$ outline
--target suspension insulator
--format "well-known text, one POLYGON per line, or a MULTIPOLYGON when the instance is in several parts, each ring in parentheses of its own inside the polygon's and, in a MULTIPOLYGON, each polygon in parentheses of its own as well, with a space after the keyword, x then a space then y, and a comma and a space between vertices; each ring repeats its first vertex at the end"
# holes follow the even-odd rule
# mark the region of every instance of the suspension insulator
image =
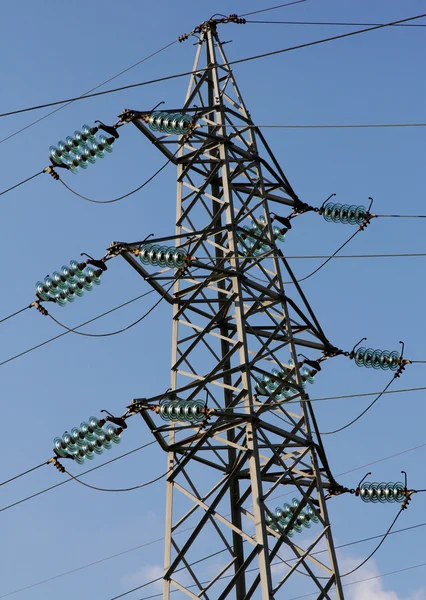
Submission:
POLYGON ((105 152, 112 152, 115 139, 113 136, 108 138, 100 134, 98 140, 95 135, 99 129, 98 127, 90 127, 84 124, 81 131, 74 131, 74 137, 67 136, 65 141, 59 141, 57 146, 50 146, 49 151, 51 160, 58 165, 68 167, 74 174, 78 173, 79 168, 86 169, 89 164, 94 164, 97 158, 104 158, 105 152))
MULTIPOLYGON (((292 517, 299 505, 299 501, 294 497, 291 504, 284 503, 283 507, 277 507, 274 512, 276 520, 278 523, 278 527, 270 515, 266 514, 266 520, 270 528, 278 532, 286 527, 292 518, 292 517)), ((310 506, 308 506, 305 511, 300 511, 293 525, 287 533, 288 537, 292 537, 296 531, 296 533, 301 533, 304 527, 306 528, 310 528, 312 523, 318 523, 319 519, 310 506)))
POLYGON ((204 418, 205 412, 205 402, 199 399, 187 401, 188 400, 171 400, 167 399, 160 402, 159 413, 162 419, 167 421, 196 422, 200 422, 204 418))
POLYGON ((174 268, 180 268, 184 266, 186 254, 184 250, 180 248, 163 246, 152 244, 147 244, 139 247, 139 257, 142 264, 156 266, 174 268))
POLYGON ((58 437, 54 439, 54 451, 60 456, 64 458, 72 458, 81 465, 87 459, 92 460, 96 454, 101 454, 106 449, 110 449, 113 443, 119 443, 122 429, 109 423, 103 428, 105 421, 91 417, 87 422, 83 422, 80 427, 71 429, 71 432, 65 432, 61 438, 58 437))
POLYGON ((379 502, 383 503, 388 502, 392 503, 395 502, 402 503, 405 498, 405 487, 403 483, 399 482, 396 483, 390 482, 375 483, 365 482, 356 490, 356 494, 365 502, 370 502, 375 503, 379 502))
MULTIPOLYGON (((257 238, 261 237, 267 226, 266 218, 262 215, 260 215, 252 222, 251 227, 247 225, 243 226, 244 232, 239 233, 239 239, 243 243, 240 251, 244 255, 252 255, 257 256, 262 253, 271 249, 271 245, 267 240, 261 241, 257 238)), ((285 241, 285 234, 286 230, 275 226, 272 229, 274 239, 283 242, 285 241)))
MULTIPOLYGON (((297 388, 292 386, 295 382, 293 378, 289 378, 284 384, 282 382, 292 370, 293 366, 293 362, 290 358, 289 363, 289 367, 283 370, 273 369, 270 376, 268 375, 261 375, 257 380, 255 386, 255 391, 260 395, 271 395, 277 400, 287 398, 297 393, 297 388), (280 388, 278 392, 274 393, 278 388, 280 388)), ((307 382, 313 384, 315 380, 316 370, 312 369, 305 365, 301 368, 300 373, 302 381, 302 387, 305 388, 307 382)))
POLYGON ((398 369, 400 362, 400 354, 396 351, 383 351, 379 349, 365 348, 358 348, 352 357, 354 359, 357 366, 370 368, 396 371, 398 369))
POLYGON ((101 281, 100 277, 103 271, 101 269, 95 270, 90 266, 86 266, 86 263, 81 263, 71 260, 69 267, 63 266, 60 272, 54 272, 52 277, 46 277, 43 282, 36 282, 36 293, 41 300, 49 301, 53 301, 60 306, 66 306, 68 302, 73 302, 77 296, 83 296, 84 290, 91 291, 94 285, 100 285, 101 281))
POLYGON ((146 119, 151 130, 169 134, 185 135, 189 133, 191 129, 191 118, 187 115, 180 113, 170 113, 156 111, 150 114, 146 119))
POLYGON ((322 214, 325 220, 328 222, 356 225, 362 224, 368 212, 365 206, 345 205, 333 203, 327 203, 322 210, 322 214))

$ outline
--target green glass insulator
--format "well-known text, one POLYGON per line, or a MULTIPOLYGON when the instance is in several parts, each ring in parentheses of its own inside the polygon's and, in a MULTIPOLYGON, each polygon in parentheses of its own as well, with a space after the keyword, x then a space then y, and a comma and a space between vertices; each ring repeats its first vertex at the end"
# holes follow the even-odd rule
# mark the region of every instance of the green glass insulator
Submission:
POLYGON ((391 503, 395 502, 394 493, 394 485, 396 485, 392 482, 388 482, 390 483, 385 484, 384 495, 386 501, 390 503, 391 503))
POLYGON ((85 459, 85 455, 81 453, 81 450, 79 450, 75 452, 72 452, 72 455, 75 461, 80 465, 84 463, 85 459))
POLYGON ((340 211, 342 207, 342 205, 340 204, 334 204, 331 215, 331 220, 335 223, 339 223, 340 221, 340 211))
POLYGON ((120 437, 120 433, 116 432, 120 430, 117 427, 112 424, 108 424, 105 428, 106 432, 110 437, 112 442, 116 444, 120 443, 121 439, 120 437))
POLYGON ((180 130, 180 134, 186 135, 190 132, 191 120, 189 116, 183 115, 180 119, 178 125, 180 130))
POLYGON ((79 277, 79 281, 83 288, 87 291, 91 291, 93 288, 93 284, 90 277, 86 277, 85 275, 81 277, 79 277))
POLYGON ((360 347, 362 348, 358 348, 355 354, 355 358, 354 358, 356 365, 360 367, 364 366, 364 361, 366 352, 366 348, 360 347))
POLYGON ((187 402, 186 400, 179 400, 175 409, 175 413, 177 420, 181 422, 185 422, 186 418, 185 410, 187 402))
POLYGON ((177 416, 176 411, 179 401, 177 400, 173 400, 171 401, 170 401, 167 409, 170 420, 175 421, 177 421, 178 417, 177 416))
POLYGON ((56 303, 57 304, 61 307, 65 307, 66 306, 68 302, 68 298, 65 296, 64 292, 59 292, 55 297, 54 299, 56 303))
POLYGON ((393 490, 393 496, 396 502, 401 503, 405 498, 405 494, 403 493, 405 489, 405 486, 401 483, 399 482, 394 485, 393 490))
POLYGON ((281 507, 277 507, 276 509, 275 507, 275 516, 279 519, 283 517, 283 511, 281 507))
POLYGON ((175 266, 176 268, 180 268, 184 266, 185 262, 186 253, 184 250, 180 249, 176 249, 174 256, 175 266))
POLYGON ((84 295, 84 290, 82 284, 79 282, 70 282, 68 288, 70 293, 73 292, 76 296, 81 297, 84 295))
POLYGON ((50 299, 50 296, 47 289, 42 282, 38 281, 36 284, 36 292, 40 299, 47 301, 50 299))
POLYGON ((196 416, 192 402, 185 401, 185 402, 182 408, 183 418, 184 416, 184 421, 188 422, 192 422, 195 420, 196 416))
POLYGON ((357 224, 356 215, 357 215, 356 210, 357 212, 357 206, 355 205, 350 205, 348 209, 348 222, 350 225, 354 225, 357 224))
POLYGON ((79 428, 72 428, 71 431, 71 437, 74 439, 77 446, 80 447, 85 443, 85 438, 79 428))
POLYGON ((153 131, 158 131, 158 126, 157 119, 161 113, 157 111, 152 113, 151 113, 148 119, 148 124, 149 128, 153 131))
POLYGON ((83 148, 87 147, 88 143, 88 137, 83 134, 79 131, 77 129, 74 133, 74 138, 75 140, 81 148, 83 148))
POLYGON ((376 482, 375 482, 370 485, 369 493, 370 499, 371 502, 376 503, 379 501, 378 490, 379 484, 376 482))
POLYGON ((163 267, 167 266, 167 256, 168 248, 164 246, 160 246, 158 251, 157 254, 157 258, 158 266, 163 267))
POLYGON ((75 155, 77 155, 79 152, 79 143, 73 138, 67 135, 65 144, 70 148, 70 152, 75 155))
POLYGON ((107 449, 111 449, 112 447, 112 442, 110 436, 103 432, 102 434, 98 435, 98 439, 101 441, 103 448, 107 449))
POLYGON ((146 265, 150 264, 149 257, 148 257, 151 246, 149 243, 148 245, 144 245, 139 248, 139 258, 141 263, 145 265, 146 265))
POLYGON ((92 164, 96 163, 96 157, 97 155, 95 150, 91 147, 86 147, 82 152, 83 156, 87 159, 88 162, 92 164))
POLYGON ((69 170, 74 174, 78 174, 78 169, 80 165, 79 161, 76 159, 71 159, 73 160, 68 160, 66 161, 66 165, 67 165, 69 170))
POLYGON ((315 380, 315 377, 314 370, 310 369, 310 368, 305 366, 305 367, 302 368, 301 375, 311 384, 313 384, 315 380))
POLYGON ((298 533, 301 533, 303 531, 303 527, 297 523, 296 522, 293 526, 293 530, 298 533))
POLYGON ((174 130, 172 126, 173 118, 174 120, 175 115, 171 113, 169 114, 163 113, 162 120, 162 131, 168 134, 170 134, 174 133, 174 130))
POLYGON ((383 351, 381 354, 379 361, 381 369, 386 370, 390 368, 390 352, 388 351, 383 351))
POLYGON ((393 371, 397 370, 399 366, 400 354, 396 351, 392 351, 390 354, 389 361, 390 369, 393 371))
POLYGON ((176 247, 169 247, 165 249, 165 258, 166 266, 170 268, 174 268, 175 264, 174 255, 176 251, 176 247))
POLYGON ((169 400, 165 400, 160 403, 159 412, 161 418, 166 421, 170 420, 169 411, 168 409, 170 402, 169 400))
POLYGON ((311 507, 312 506, 308 506, 305 511, 307 516, 309 516, 310 520, 314 523, 318 523, 319 522, 319 518, 311 507))
POLYGON ((379 350, 375 350, 371 348, 370 348, 366 350, 364 357, 364 366, 368 368, 371 368, 372 366, 372 360, 375 352, 382 352, 379 350))
POLYGON ((377 488, 376 493, 378 500, 381 503, 386 503, 387 501, 387 494, 386 492, 387 488, 387 484, 385 483, 380 483, 377 488))
POLYGON ((380 350, 375 350, 371 358, 371 366, 375 369, 380 369, 381 367, 381 360, 383 352, 380 350))
POLYGON ((99 455, 103 453, 104 449, 103 443, 102 443, 101 439, 97 438, 93 443, 93 449, 95 453, 99 455))
POLYGON ((95 135, 98 130, 98 127, 95 127, 91 128, 87 125, 85 123, 82 127, 82 132, 91 143, 96 143, 96 135, 95 135))
POLYGON ((280 228, 276 226, 273 227, 273 232, 275 239, 279 240, 280 242, 284 242, 285 240, 285 230, 280 228))
POLYGON ((361 205, 356 207, 355 217, 356 221, 357 224, 361 224, 364 220, 367 213, 367 208, 361 205))
POLYGON ((53 281, 55 282, 58 287, 59 288, 63 290, 68 290, 68 284, 66 279, 61 273, 54 271, 52 277, 53 281))
POLYGON ((294 498, 292 500, 291 507, 292 505, 292 510, 293 510, 297 509, 300 503, 298 499, 294 498))
POLYGON ((83 149, 79 154, 77 154, 76 158, 79 162, 79 166, 84 169, 86 169, 88 168, 89 162, 87 158, 83 153, 83 149))
POLYGON ((161 249, 161 246, 157 245, 152 245, 149 250, 148 255, 149 263, 153 266, 158 266, 158 253, 161 249))
POLYGON ((103 434, 104 432, 101 422, 96 417, 92 416, 88 419, 88 424, 94 431, 98 436, 103 434))
POLYGON ((169 127, 165 130, 169 133, 173 133, 179 135, 180 135, 181 131, 179 124, 180 123, 181 115, 180 113, 176 113, 178 114, 174 114, 170 115, 169 120, 169 127), (170 129, 170 131, 167 130, 170 129))
POLYGON ((204 418, 205 410, 206 405, 204 401, 200 399, 196 399, 198 400, 193 401, 193 411, 195 416, 194 420, 196 421, 200 421, 204 418))
MULTIPOLYGON (((101 149, 106 151, 110 153, 114 150, 112 145, 114 138, 112 137, 107 139, 104 135, 100 135, 99 138, 99 142, 102 147, 101 149)), ((99 145, 98 143, 98 147, 99 149, 99 145)))
POLYGON ((364 482, 366 483, 363 483, 360 489, 359 495, 361 499, 365 502, 370 502, 369 490, 369 486, 372 485, 368 482, 364 482))
POLYGON ((332 220, 333 209, 334 205, 333 203, 329 203, 328 205, 327 203, 323 210, 323 217, 327 222, 331 222, 332 220))
POLYGON ((96 431, 86 422, 82 422, 80 425, 80 429, 81 433, 85 436, 86 440, 91 441, 95 441, 97 438, 96 431))
POLYGON ((56 437, 53 441, 54 446, 54 450, 58 453, 57 454, 64 458, 68 457, 69 456, 69 452, 67 451, 67 447, 64 443, 62 439, 58 437, 56 437))
POLYGON ((85 441, 81 446, 79 451, 83 451, 85 455, 85 458, 92 460, 94 457, 94 452, 90 443, 90 442, 85 441))
POLYGON ((67 144, 61 140, 61 141, 58 142, 58 149, 61 153, 64 158, 67 159, 71 159, 72 157, 72 147, 67 144))
POLYGON ((49 149, 49 154, 51 158, 56 164, 61 165, 62 165, 64 161, 62 160, 63 154, 58 148, 54 146, 50 146, 49 149))
POLYGON ((348 222, 349 209, 350 209, 349 205, 342 205, 340 211, 340 222, 343 224, 347 224, 348 222))
POLYGON ((85 275, 86 279, 88 278, 90 279, 90 283, 92 283, 96 285, 100 285, 101 283, 101 279, 94 268, 90 266, 87 266, 84 270, 85 275))
POLYGON ((291 505, 287 503, 284 503, 283 508, 283 516, 286 517, 291 517, 293 511, 291 505))

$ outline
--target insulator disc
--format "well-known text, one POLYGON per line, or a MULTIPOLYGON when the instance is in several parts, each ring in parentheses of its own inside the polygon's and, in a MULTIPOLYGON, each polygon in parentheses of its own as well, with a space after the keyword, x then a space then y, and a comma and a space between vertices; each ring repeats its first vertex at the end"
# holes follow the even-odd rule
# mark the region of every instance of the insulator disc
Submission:
POLYGON ((104 150, 110 153, 113 152, 113 148, 112 144, 109 144, 106 137, 104 135, 100 135, 99 138, 100 145, 102 145, 104 150))
POLYGON ((157 254, 157 258, 158 264, 161 268, 167 266, 167 256, 168 248, 164 246, 161 246, 158 251, 157 254))
POLYGON ((87 136, 86 136, 79 131, 77 129, 74 133, 74 138, 80 147, 84 148, 88 145, 88 141, 87 136))
POLYGON ((361 205, 359 206, 357 206, 355 214, 356 223, 360 225, 363 221, 367 213, 367 208, 361 205))
POLYGON ((95 430, 86 422, 82 422, 80 425, 80 430, 84 435, 87 440, 92 441, 96 441, 97 437, 95 430))
POLYGON ((380 369, 381 367, 381 360, 383 353, 381 350, 375 350, 372 356, 371 360, 371 364, 374 369, 380 369))
POLYGON ((82 154, 86 159, 89 163, 93 164, 96 163, 96 157, 97 155, 95 150, 90 146, 91 147, 86 147, 82 152, 82 154))
POLYGON ((357 349, 355 356, 355 361, 356 365, 360 367, 364 366, 364 361, 366 352, 367 352, 366 348, 362 347, 361 347, 357 349))
POLYGON ((291 505, 293 509, 299 508, 298 507, 300 503, 299 500, 295 498, 293 498, 292 501, 291 505))
POLYGON ((188 116, 184 115, 183 115, 180 120, 179 125, 180 129, 180 133, 184 135, 188 134, 190 132, 191 120, 188 116))
POLYGON ((99 440, 101 441, 104 448, 107 449, 111 449, 112 447, 112 442, 110 438, 109 440, 109 435, 108 437, 104 431, 103 433, 98 436, 99 440))
POLYGON ((357 217, 356 219, 357 213, 357 206, 355 205, 351 205, 348 209, 348 215, 347 219, 349 224, 352 225, 358 224, 357 223, 357 217))
POLYGON ((382 352, 379 350, 375 350, 371 348, 370 348, 366 350, 364 357, 364 366, 368 368, 371 368, 372 366, 372 362, 373 356, 375 352, 382 352))
POLYGON ((390 368, 390 352, 388 351, 384 351, 381 353, 380 362, 380 368, 384 370, 386 370, 390 368))
POLYGON ((85 272, 85 276, 90 278, 92 283, 96 285, 100 285, 101 284, 101 280, 100 276, 96 275, 95 269, 91 266, 87 266, 84 271, 85 272))
POLYGON ((278 241, 284 242, 285 240, 285 235, 279 227, 275 226, 273 228, 273 232, 275 239, 280 240, 278 241))
POLYGON ((105 430, 108 436, 110 436, 112 442, 116 444, 120 443, 121 440, 120 436, 121 435, 116 433, 117 426, 116 428, 116 426, 112 424, 108 424, 107 426, 106 424, 105 430))
POLYGON ((72 428, 70 433, 73 439, 74 437, 75 443, 78 447, 80 447, 85 443, 85 439, 83 434, 81 434, 80 429, 75 427, 76 428, 72 428))
POLYGON ((323 215, 324 219, 328 222, 330 222, 332 221, 333 209, 334 205, 333 203, 329 203, 328 205, 327 203, 323 210, 323 215))
POLYGON ((66 458, 69 454, 65 448, 63 447, 64 443, 62 439, 58 437, 56 437, 53 441, 54 446, 54 450, 62 457, 66 458))
POLYGON ((359 494, 361 499, 365 502, 370 502, 369 487, 370 489, 371 483, 369 482, 364 482, 361 486, 359 494))
POLYGON ((78 450, 80 451, 72 452, 72 455, 75 461, 79 464, 83 464, 85 460, 85 456, 80 453, 82 451, 78 450))
POLYGON ((379 501, 377 492, 379 485, 377 482, 375 482, 370 485, 369 494, 371 502, 376 503, 379 501))
POLYGON ((153 266, 158 266, 158 253, 161 249, 161 246, 157 245, 152 245, 149 250, 148 255, 149 264, 153 266))
POLYGON ((390 354, 389 365, 390 363, 390 369, 394 371, 398 369, 399 365, 400 356, 398 352, 396 351, 392 351, 390 354))
POLYGON ((402 493, 405 489, 405 486, 401 483, 399 482, 394 485, 393 490, 393 496, 396 502, 400 503, 404 501, 405 495, 406 494, 402 493))
POLYGON ((167 247, 165 251, 165 260, 166 266, 170 268, 174 268, 175 266, 175 262, 174 255, 176 251, 177 250, 173 247, 167 247))
POLYGON ((315 513, 313 509, 309 506, 306 509, 306 513, 310 518, 312 522, 317 523, 319 522, 319 518, 315 513))
POLYGON ((58 142, 58 148, 62 155, 65 159, 71 159, 72 157, 72 147, 67 144, 61 140, 61 141, 58 142))
POLYGON ((377 495, 379 502, 384 503, 388 502, 387 501, 387 484, 382 482, 378 486, 377 491, 377 495))
MULTIPOLYGON (((93 143, 96 143, 96 137, 94 133, 92 133, 92 129, 88 125, 84 124, 81 129, 82 129, 82 133, 86 136, 89 141, 93 143)), ((94 129, 98 129, 96 126, 94 129)))
POLYGON ((97 438, 94 442, 94 452, 99 455, 103 453, 104 449, 104 447, 101 439, 97 438))
POLYGON ((341 209, 340 210, 340 222, 343 224, 347 224, 348 222, 349 205, 342 205, 341 209))
POLYGON ((64 164, 62 158, 63 154, 58 148, 54 146, 50 146, 49 150, 49 154, 52 159, 56 164, 60 165, 64 164))
POLYGON ((391 503, 395 502, 394 493, 394 488, 395 484, 392 482, 388 482, 385 486, 385 497, 387 502, 391 503))
POLYGON ((148 124, 149 128, 153 131, 158 131, 158 127, 157 118, 158 117, 163 113, 161 113, 157 111, 152 113, 151 113, 148 120, 148 124))
POLYGON ((275 510, 275 515, 279 520, 283 515, 283 511, 281 507, 277 507, 275 510))
POLYGON ((297 523, 294 523, 293 528, 294 531, 298 533, 301 533, 303 531, 303 527, 297 523))
POLYGON ((180 268, 184 266, 185 262, 185 258, 186 254, 185 251, 178 249, 177 248, 174 255, 175 267, 180 268))
POLYGON ((45 292, 45 287, 43 283, 39 281, 36 284, 36 291, 38 295, 42 300, 46 300, 46 301, 50 299, 50 296, 48 292, 46 290, 45 292))
POLYGON ((165 400, 160 403, 159 413, 161 418, 166 421, 170 420, 168 409, 170 401, 169 400, 165 400))
POLYGON ((342 206, 341 204, 335 204, 332 211, 332 221, 335 223, 339 223, 340 221, 340 213, 342 206))

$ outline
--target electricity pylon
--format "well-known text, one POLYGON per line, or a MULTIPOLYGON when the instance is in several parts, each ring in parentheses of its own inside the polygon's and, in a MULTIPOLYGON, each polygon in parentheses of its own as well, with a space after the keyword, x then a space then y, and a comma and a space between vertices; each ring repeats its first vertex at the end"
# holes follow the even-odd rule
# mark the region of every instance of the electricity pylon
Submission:
POLYGON ((276 218, 270 207, 296 215, 308 208, 297 196, 247 110, 217 34, 217 19, 198 26, 199 40, 184 107, 155 114, 126 110, 120 118, 133 122, 178 168, 175 244, 186 252, 185 264, 181 269, 163 268, 153 275, 132 256, 136 248, 117 243, 122 255, 173 307, 171 391, 153 398, 134 401, 168 458, 163 598, 168 600, 172 589, 181 590, 179 597, 213 599, 286 598, 292 582, 298 586, 309 579, 318 598, 344 598, 324 494, 338 489, 329 467, 305 385, 321 367, 316 361, 340 353, 326 337, 280 249, 281 241, 291 224, 288 218, 276 218), (186 403, 201 398, 208 403, 200 426, 184 418, 162 426, 150 411, 165 397, 186 403), (295 496, 299 502, 274 513, 274 494, 295 496), (300 530, 315 523, 308 537, 300 530), (316 356, 300 359, 300 351, 316 356), (315 554, 325 546, 328 553, 315 554), (284 284, 283 272, 291 284, 284 284), (272 567, 279 560, 280 569, 272 567))

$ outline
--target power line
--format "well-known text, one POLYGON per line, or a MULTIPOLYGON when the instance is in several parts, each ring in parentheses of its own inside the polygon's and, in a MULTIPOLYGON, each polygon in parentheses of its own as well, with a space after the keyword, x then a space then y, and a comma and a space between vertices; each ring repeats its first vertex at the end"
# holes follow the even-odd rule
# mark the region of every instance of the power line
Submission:
POLYGON ((249 16, 255 14, 261 13, 269 11, 274 10, 288 6, 301 3, 307 1, 305 0, 293 0, 293 1, 282 4, 267 8, 242 14, 238 16, 242 17, 249 16))
POLYGON ((65 325, 60 322, 49 313, 50 319, 60 326, 65 329, 67 333, 74 333, 78 335, 89 337, 108 337, 120 334, 132 328, 143 320, 157 307, 167 294, 173 286, 175 282, 173 279, 171 286, 162 294, 157 302, 146 312, 139 318, 128 326, 112 332, 98 334, 81 332, 76 331, 80 326, 73 328, 69 328, 65 325))
POLYGON ((14 317, 31 308, 31 305, 29 305, 5 317, 0 320, 0 323, 2 323, 14 317))
MULTIPOLYGON (((275 24, 298 25, 310 25, 333 26, 375 26, 386 25, 381 23, 350 22, 337 22, 315 21, 278 21, 256 20, 246 20, 246 23, 257 24, 275 24)), ((396 24, 395 27, 426 27, 426 24, 396 24)))
POLYGON ((93 203, 100 204, 107 204, 114 203, 126 198, 139 191, 152 181, 155 177, 161 173, 170 162, 169 158, 156 172, 141 185, 129 192, 123 195, 113 199, 109 200, 98 200, 92 199, 82 195, 74 190, 70 187, 59 177, 59 181, 61 182, 63 186, 75 195, 81 198, 86 201, 93 203))
MULTIPOLYGON (((69 478, 24 498, 11 504, 4 507, 0 508, 0 513, 25 502, 63 485, 74 480, 70 476, 69 478)), ((157 442, 153 441, 139 447, 125 453, 81 473, 80 477, 92 472, 114 462, 130 455, 131 454, 143 449, 157 442)))
POLYGON ((126 488, 102 488, 91 485, 84 482, 70 473, 66 469, 64 472, 73 480, 84 486, 93 490, 105 492, 127 492, 132 491, 146 487, 160 480, 166 476, 170 472, 170 468, 169 470, 165 472, 159 476, 145 483, 130 487, 126 488))
MULTIPOLYGON (((177 40, 170 43, 151 54, 142 59, 99 84, 77 98, 81 99, 91 92, 101 87, 120 76, 153 57, 177 43, 177 40)), ((76 100, 71 100, 71 101, 51 111, 42 117, 23 127, 4 138, 0 140, 0 144, 12 138, 22 132, 32 127, 52 115, 73 103, 76 100)))
POLYGON ((11 478, 0 483, 0 487, 1 487, 13 481, 38 469, 48 464, 48 462, 46 461, 19 474, 11 478))
POLYGON ((426 127, 426 123, 374 123, 372 124, 326 124, 322 125, 314 124, 293 124, 295 125, 285 124, 247 125, 239 127, 239 129, 256 128, 288 129, 350 129, 373 128, 419 128, 426 127))
POLYGON ((43 170, 23 180, 9 188, 0 192, 0 196, 1 196, 24 184, 33 179, 46 172, 43 170))
MULTIPOLYGON (((201 73, 202 73, 215 67, 208 67, 205 69, 201 69, 193 71, 188 71, 132 84, 98 92, 52 102, 7 112, 0 114, 0 118, 50 107, 109 94, 144 86, 201 73)), ((426 17, 426 13, 365 29, 358 30, 351 32, 317 40, 298 45, 247 57, 228 62, 229 65, 239 64, 288 52, 301 49, 344 38, 380 29, 386 27, 426 17)))
MULTIPOLYGON (((75 327, 72 331, 75 332, 75 330, 80 328, 101 318, 138 300, 149 294, 154 292, 154 290, 149 290, 149 291, 132 299, 105 312, 75 327)), ((47 344, 66 335, 71 332, 67 330, 60 334, 53 337, 11 357, 1 362, 0 363, 0 367, 10 362, 47 344)))

